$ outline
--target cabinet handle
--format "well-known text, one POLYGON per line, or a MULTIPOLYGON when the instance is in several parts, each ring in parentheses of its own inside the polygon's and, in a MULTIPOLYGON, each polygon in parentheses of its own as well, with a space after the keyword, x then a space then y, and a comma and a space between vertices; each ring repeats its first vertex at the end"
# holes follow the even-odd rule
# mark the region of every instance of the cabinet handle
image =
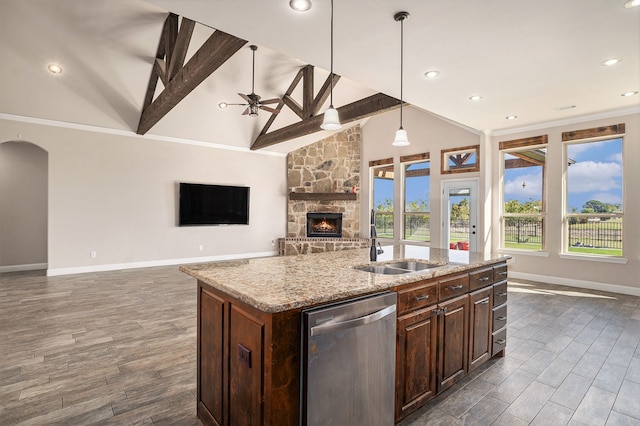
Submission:
POLYGON ((496 320, 501 321, 505 321, 506 319, 506 317, 502 316, 500 316, 496 318, 496 320))
POLYGON ((500 296, 505 296, 508 294, 505 292, 501 292, 497 294, 500 296))
POLYGON ((448 288, 451 290, 458 290, 463 288, 463 285, 458 285, 456 286, 449 286, 448 288))
POLYGON ((484 276, 486 277, 481 277, 477 280, 483 282, 485 281, 488 281, 489 279, 489 277, 488 277, 484 276))
POLYGON ((498 272, 498 275, 502 276, 506 276, 507 274, 507 272, 505 271, 500 271, 502 272, 498 272))
POLYGON ((420 296, 416 296, 415 299, 417 301, 421 301, 429 299, 430 296, 428 295, 424 295, 420 296))
POLYGON ((500 339, 496 341, 497 344, 502 345, 506 343, 506 340, 502 339, 500 339))
POLYGON ((488 304, 489 302, 489 300, 487 299, 480 301, 479 304, 488 304))

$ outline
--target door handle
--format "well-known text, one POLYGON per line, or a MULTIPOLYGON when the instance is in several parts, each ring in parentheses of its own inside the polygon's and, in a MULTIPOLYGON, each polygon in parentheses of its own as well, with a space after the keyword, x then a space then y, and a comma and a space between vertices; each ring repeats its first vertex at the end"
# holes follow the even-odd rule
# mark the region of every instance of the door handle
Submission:
POLYGON ((343 330, 369 324, 385 317, 396 311, 396 305, 394 304, 375 312, 362 317, 334 323, 326 323, 310 328, 310 336, 325 334, 335 331, 343 330))

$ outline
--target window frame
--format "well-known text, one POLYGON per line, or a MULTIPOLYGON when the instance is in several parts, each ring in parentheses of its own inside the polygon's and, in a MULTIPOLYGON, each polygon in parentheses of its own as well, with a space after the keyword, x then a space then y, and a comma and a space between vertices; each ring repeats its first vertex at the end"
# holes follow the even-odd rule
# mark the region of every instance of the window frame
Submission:
POLYGON ((400 157, 401 179, 401 202, 400 221, 401 225, 400 230, 400 240, 403 242, 409 242, 416 245, 430 245, 431 241, 430 217, 431 203, 431 162, 429 153, 421 153, 423 154, 418 154, 400 157), (406 191, 407 167, 413 164, 417 164, 419 163, 429 163, 429 189, 429 198, 428 202, 429 208, 429 212, 406 212, 406 191), (417 214, 426 214, 429 219, 429 229, 428 240, 424 241, 419 241, 408 239, 406 237, 406 223, 408 217, 417 214))
POLYGON ((538 253, 543 253, 546 251, 547 217, 547 186, 546 171, 544 168, 548 166, 548 135, 543 135, 500 142, 499 147, 500 176, 499 183, 499 221, 500 225, 499 244, 498 250, 503 251, 516 251, 533 254, 538 253), (542 190, 541 201, 542 207, 540 212, 536 213, 507 213, 505 210, 505 193, 504 189, 505 181, 505 154, 521 151, 526 148, 531 150, 544 148, 546 151, 545 158, 545 162, 542 173, 542 190), (540 247, 533 249, 505 247, 505 240, 506 222, 507 218, 538 218, 541 224, 541 240, 540 247))
POLYGON ((626 196, 624 157, 622 159, 621 170, 622 198, 622 211, 618 213, 576 213, 568 211, 569 183, 568 173, 569 163, 569 146, 574 145, 616 140, 621 139, 621 154, 624 156, 625 123, 614 125, 562 133, 563 153, 562 210, 562 237, 561 256, 569 258, 574 257, 586 259, 602 260, 625 261, 624 210, 626 196), (570 251, 570 227, 572 219, 579 222, 583 220, 589 221, 592 217, 602 218, 603 217, 620 219, 620 255, 609 255, 594 253, 582 253, 570 251))

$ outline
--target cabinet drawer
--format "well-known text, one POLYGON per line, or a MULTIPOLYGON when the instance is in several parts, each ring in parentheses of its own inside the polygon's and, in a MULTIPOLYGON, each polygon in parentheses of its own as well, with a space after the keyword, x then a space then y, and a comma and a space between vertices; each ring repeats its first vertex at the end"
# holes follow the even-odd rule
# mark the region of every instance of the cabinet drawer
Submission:
POLYGON ((500 331, 496 332, 492 334, 492 356, 496 355, 499 352, 505 349, 506 345, 506 333, 507 331, 505 327, 500 331))
POLYGON ((469 274, 464 274, 445 279, 438 282, 440 300, 443 300, 462 295, 469 293, 469 274))
POLYGON ((505 304, 493 309, 493 330, 496 331, 506 326, 507 320, 507 305, 505 304))
POLYGON ((494 273, 494 282, 502 281, 507 279, 508 272, 507 271, 507 265, 504 263, 493 267, 494 273))
POLYGON ((437 303, 438 299, 438 287, 437 282, 433 282, 421 285, 413 286, 409 289, 398 291, 398 315, 437 303))
POLYGON ((498 306, 503 304, 507 302, 507 281, 497 283, 493 285, 493 305, 498 306))
POLYGON ((485 287, 488 285, 493 284, 493 268, 486 268, 471 273, 469 274, 470 290, 473 291, 477 289, 485 287))

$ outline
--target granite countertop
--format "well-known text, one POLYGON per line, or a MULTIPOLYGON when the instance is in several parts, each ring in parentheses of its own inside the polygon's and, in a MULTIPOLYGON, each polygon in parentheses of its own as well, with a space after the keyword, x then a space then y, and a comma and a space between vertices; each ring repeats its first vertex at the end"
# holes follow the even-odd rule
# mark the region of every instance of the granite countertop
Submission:
POLYGON ((462 271, 476 267, 504 262, 509 256, 493 258, 476 252, 436 249, 423 246, 403 245, 383 246, 384 251, 375 263, 369 261, 369 249, 360 249, 291 256, 260 258, 182 265, 180 270, 245 303, 267 313, 272 313, 307 307, 344 299, 378 291, 383 291, 401 285, 462 271), (431 263, 439 263, 443 266, 418 272, 399 275, 383 275, 353 269, 354 265, 381 264, 400 259, 427 260, 431 263))

